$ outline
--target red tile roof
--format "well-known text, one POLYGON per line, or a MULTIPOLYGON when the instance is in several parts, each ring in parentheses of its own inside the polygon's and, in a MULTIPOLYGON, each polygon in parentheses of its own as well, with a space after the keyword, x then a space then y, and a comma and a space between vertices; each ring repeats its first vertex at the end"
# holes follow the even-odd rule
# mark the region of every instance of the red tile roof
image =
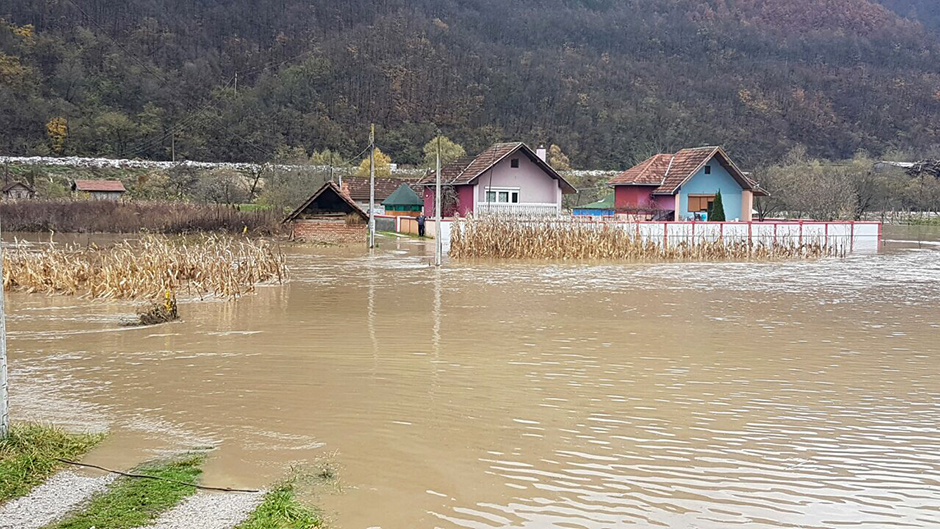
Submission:
POLYGON ((126 191, 125 187, 121 181, 113 180, 75 180, 73 187, 74 190, 84 192, 118 192, 122 193, 126 191))
POLYGON ((609 181, 609 184, 616 185, 653 185, 658 186, 662 184, 663 178, 671 160, 674 155, 668 154, 656 154, 643 162, 621 173, 609 181))
MULTIPOLYGON (((375 177, 375 199, 376 203, 380 203, 387 198, 403 183, 413 184, 416 178, 375 177)), ((342 180, 344 186, 348 186, 350 196, 354 201, 361 202, 368 202, 370 197, 370 183, 368 177, 344 176, 342 180)))
POLYGON ((759 196, 766 194, 757 184, 740 170, 720 147, 699 147, 701 148, 684 149, 672 154, 657 154, 611 179, 608 183, 613 186, 628 185, 657 186, 652 194, 663 195, 673 195, 710 160, 717 157, 719 161, 742 188, 752 190, 759 196))
MULTIPOLYGON (((488 148, 475 157, 464 157, 441 167, 441 182, 446 185, 465 185, 470 184, 498 163, 510 155, 520 150, 525 154, 551 177, 557 179, 560 183, 564 194, 577 193, 576 189, 569 183, 547 163, 543 160, 530 148, 522 142, 512 142, 508 143, 497 143, 488 148)), ((419 181, 419 185, 432 185, 435 181, 435 175, 433 170, 429 170, 425 177, 419 181)))

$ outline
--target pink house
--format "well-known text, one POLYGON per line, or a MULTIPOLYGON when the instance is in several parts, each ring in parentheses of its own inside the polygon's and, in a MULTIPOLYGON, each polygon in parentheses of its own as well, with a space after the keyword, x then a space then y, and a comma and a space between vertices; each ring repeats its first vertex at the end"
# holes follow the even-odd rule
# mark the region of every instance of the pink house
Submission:
MULTIPOLYGON (((545 148, 534 151, 522 142, 496 143, 475 157, 466 157, 441 167, 442 185, 447 186, 442 200, 443 216, 465 216, 471 213, 498 212, 512 214, 557 214, 561 212, 562 195, 577 192, 574 188, 545 161, 545 148)), ((435 174, 432 169, 419 183, 424 189, 424 213, 429 216, 434 215, 435 187, 435 174)))

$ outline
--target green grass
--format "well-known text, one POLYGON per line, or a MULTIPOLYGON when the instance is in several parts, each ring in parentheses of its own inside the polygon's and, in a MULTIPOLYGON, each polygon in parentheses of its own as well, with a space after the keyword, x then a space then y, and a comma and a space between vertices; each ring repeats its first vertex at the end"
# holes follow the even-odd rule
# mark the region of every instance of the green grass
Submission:
MULTIPOLYGON (((159 480, 135 478, 120 478, 105 492, 95 497, 85 510, 50 527, 56 529, 128 529, 148 524, 160 514, 174 506, 183 499, 196 491, 195 487, 159 480)), ((200 455, 173 461, 147 464, 138 468, 133 472, 193 483, 201 473, 200 467, 205 458, 200 455)))
POLYGON ((8 436, 0 441, 0 502, 24 495, 31 489, 42 482, 63 465, 54 458, 77 459, 87 452, 103 438, 105 434, 71 434, 52 426, 35 424, 19 424, 13 426, 8 436))
POLYGON ((296 497, 296 477, 282 483, 266 494, 264 500, 246 521, 239 525, 236 529, 306 529, 323 527, 323 520, 317 513, 301 504, 296 497))
POLYGON ((910 225, 921 226, 940 226, 940 218, 935 217, 933 218, 913 218, 908 222, 910 225))

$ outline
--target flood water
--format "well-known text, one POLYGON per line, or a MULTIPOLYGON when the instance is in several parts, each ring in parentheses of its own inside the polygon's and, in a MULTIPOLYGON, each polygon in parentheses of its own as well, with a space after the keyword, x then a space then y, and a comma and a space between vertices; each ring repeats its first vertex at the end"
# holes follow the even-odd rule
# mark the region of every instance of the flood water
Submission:
POLYGON ((889 229, 885 253, 818 262, 642 265, 449 262, 439 271, 427 265, 434 246, 412 239, 381 238, 378 251, 288 247, 293 280, 232 302, 194 300, 180 305, 183 322, 148 328, 120 327, 135 304, 15 293, 7 298, 13 419, 41 419, 79 428, 108 428, 112 434, 88 459, 101 464, 126 467, 168 451, 214 445, 203 481, 226 486, 264 486, 284 475, 290 465, 329 459, 338 467, 341 487, 320 492, 315 499, 338 528, 489 527, 867 528, 940 526, 940 249, 938 230, 889 229))

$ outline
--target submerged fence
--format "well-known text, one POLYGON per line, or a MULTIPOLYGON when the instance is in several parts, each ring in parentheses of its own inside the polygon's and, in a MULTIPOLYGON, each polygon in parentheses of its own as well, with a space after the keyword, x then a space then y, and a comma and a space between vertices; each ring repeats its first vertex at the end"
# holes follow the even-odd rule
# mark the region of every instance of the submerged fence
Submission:
POLYGON ((444 248, 451 249, 451 232, 456 242, 454 256, 531 256, 579 258, 723 259, 843 256, 850 253, 874 253, 879 249, 881 236, 881 224, 874 222, 812 222, 808 221, 750 222, 630 222, 596 221, 564 218, 542 219, 512 217, 502 218, 458 219, 443 226, 444 248))
MULTIPOLYGON (((667 247, 673 247, 722 241, 726 244, 745 244, 751 246, 779 246, 794 247, 816 245, 825 248, 836 248, 845 253, 876 253, 881 246, 882 224, 878 222, 819 221, 709 222, 677 222, 671 221, 631 222, 603 221, 574 218, 532 218, 507 216, 500 218, 495 222, 520 222, 534 224, 563 225, 569 224, 579 226, 622 230, 637 240, 667 247)), ((417 222, 411 217, 388 217, 388 227, 402 233, 417 234, 417 222)), ((452 232, 471 220, 467 219, 443 219, 441 229, 444 249, 449 252, 452 232)), ((427 236, 436 237, 438 231, 436 224, 431 218, 427 220, 427 236)))
POLYGON ((874 222, 769 221, 763 222, 656 222, 612 223, 622 228, 635 231, 636 235, 646 240, 660 241, 667 246, 700 242, 713 242, 720 239, 730 243, 741 242, 766 245, 781 244, 789 245, 818 244, 823 246, 842 247, 851 253, 877 252, 881 238, 881 223, 874 222))

